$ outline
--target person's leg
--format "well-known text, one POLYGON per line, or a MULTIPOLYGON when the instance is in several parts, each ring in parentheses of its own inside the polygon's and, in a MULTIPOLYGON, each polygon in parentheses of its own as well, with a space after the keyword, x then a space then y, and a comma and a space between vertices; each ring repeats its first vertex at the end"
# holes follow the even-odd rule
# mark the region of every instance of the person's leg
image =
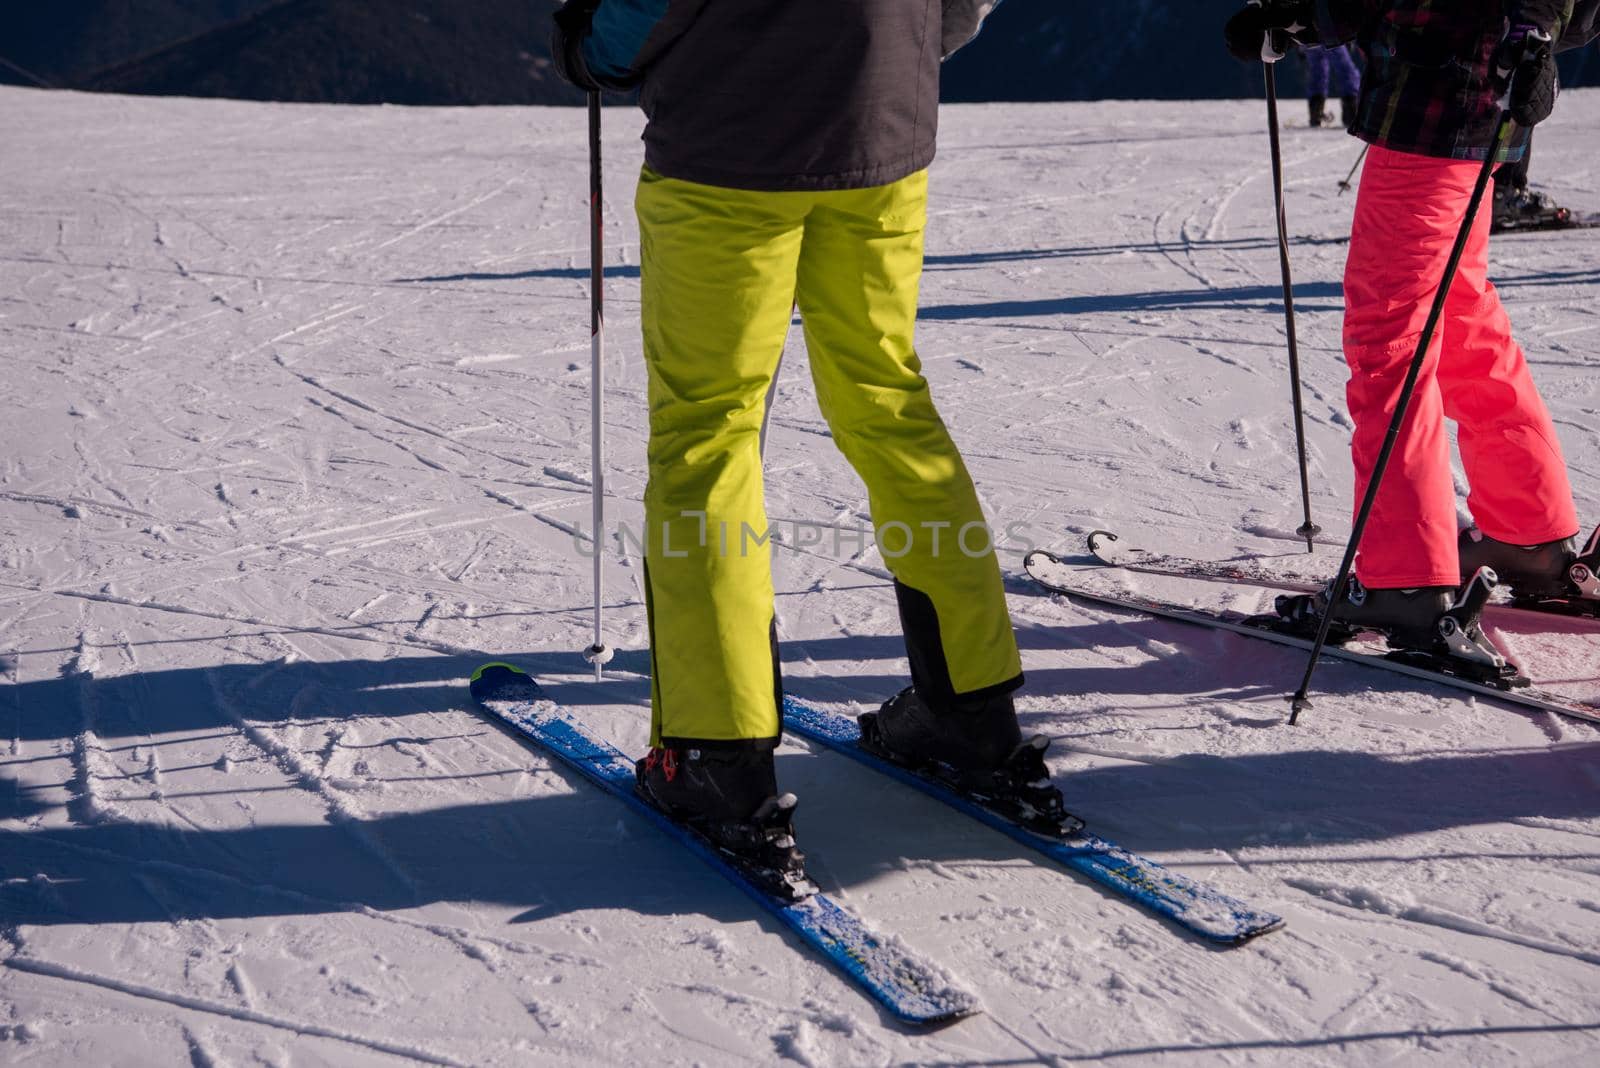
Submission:
POLYGON ((636 203, 641 235, 641 313, 649 392, 649 481, 645 493, 646 584, 652 655, 653 746, 695 750, 772 749, 780 736, 776 660, 771 638, 773 592, 765 541, 741 542, 741 530, 766 531, 759 441, 765 398, 789 327, 806 196, 747 192, 666 179, 646 170, 641 179, 636 203))
POLYGON ((1492 539, 1517 545, 1534 545, 1570 537, 1579 531, 1570 481, 1556 431, 1519 345, 1513 338, 1509 320, 1487 273, 1490 220, 1486 212, 1480 212, 1449 295, 1443 319, 1445 347, 1438 374, 1445 414, 1458 423, 1458 445, 1471 489, 1468 504, 1477 526, 1492 539))
MULTIPOLYGON (((1356 204, 1345 278, 1344 349, 1350 373, 1346 399, 1355 427, 1352 444, 1356 502, 1362 501, 1472 189, 1476 165, 1399 153, 1375 144, 1369 151, 1356 204)), ((1440 390, 1436 378, 1443 331, 1436 331, 1360 547, 1357 572, 1362 584, 1373 589, 1454 586, 1458 581, 1454 492, 1440 390)))
POLYGON ((1358 117, 1360 74, 1348 47, 1342 46, 1331 49, 1331 59, 1333 70, 1333 86, 1339 95, 1341 106, 1341 124, 1348 129, 1353 129, 1358 117))
POLYGON ((1340 97, 1355 96, 1359 94, 1360 75, 1355 63, 1347 47, 1340 46, 1328 49, 1331 71, 1331 87, 1340 97))
POLYGON ((1327 49, 1317 46, 1303 48, 1303 55, 1306 65, 1307 91, 1310 125, 1319 126, 1323 124, 1326 113, 1326 102, 1329 86, 1329 57, 1327 49))
POLYGON ((989 530, 964 462, 934 406, 913 345, 925 221, 926 171, 896 183, 871 189, 821 194, 808 219, 799 269, 798 300, 819 401, 837 444, 866 484, 881 552, 894 577, 916 691, 936 709, 981 704, 985 698, 1005 695, 1022 684, 1021 666, 989 530))
POLYGON ((1307 46, 1302 49, 1302 54, 1306 67, 1306 78, 1307 96, 1324 98, 1328 95, 1330 71, 1328 50, 1320 46, 1307 46))

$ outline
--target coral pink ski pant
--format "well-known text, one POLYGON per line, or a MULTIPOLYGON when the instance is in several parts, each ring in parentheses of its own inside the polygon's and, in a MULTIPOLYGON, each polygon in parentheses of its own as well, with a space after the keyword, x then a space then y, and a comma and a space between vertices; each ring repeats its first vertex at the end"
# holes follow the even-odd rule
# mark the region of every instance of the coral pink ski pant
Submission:
MULTIPOLYGON (((1488 536, 1519 545, 1570 537, 1578 527, 1570 485, 1554 428, 1486 270, 1491 208, 1486 200, 1476 218, 1360 548, 1357 575, 1370 588, 1402 588, 1459 583, 1455 497, 1445 417, 1457 421, 1460 452, 1470 487, 1468 505, 1475 522, 1488 536)), ((1398 153, 1375 144, 1370 150, 1359 189, 1345 279, 1344 349, 1350 373, 1346 399, 1356 427, 1352 446, 1357 503, 1363 498, 1481 164, 1398 153)))

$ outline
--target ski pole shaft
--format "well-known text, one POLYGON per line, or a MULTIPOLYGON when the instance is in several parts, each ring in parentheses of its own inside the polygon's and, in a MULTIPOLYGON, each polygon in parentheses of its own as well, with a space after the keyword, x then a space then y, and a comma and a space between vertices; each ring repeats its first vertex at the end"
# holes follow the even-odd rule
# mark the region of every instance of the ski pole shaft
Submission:
POLYGON ((593 562, 593 643, 584 656, 593 664, 596 682, 602 679, 604 665, 612 656, 604 641, 602 615, 605 475, 604 460, 604 351, 603 204, 601 150, 601 99, 598 90, 588 93, 588 126, 590 171, 591 303, 592 420, 591 431, 591 480, 594 547, 593 562))
POLYGON ((1310 707, 1308 695, 1313 676, 1327 641, 1336 606, 1341 602, 1348 584, 1356 555, 1389 462, 1408 413, 1409 406, 1445 305, 1453 281, 1502 146, 1508 137, 1512 121, 1509 108, 1503 107, 1494 136, 1478 176, 1423 330, 1403 384, 1382 446, 1372 472, 1312 647, 1303 678, 1291 701, 1290 725, 1296 724, 1300 711, 1310 707))
POLYGON ((1270 146, 1275 202, 1280 264, 1285 312, 1292 408, 1297 448, 1304 522, 1297 532, 1305 538, 1307 553, 1314 552, 1314 537, 1321 529, 1312 521, 1307 457, 1292 280, 1288 243, 1275 71, 1273 62, 1263 62, 1267 98, 1270 146))
POLYGON ((1344 180, 1339 183, 1339 195, 1350 189, 1355 174, 1365 160, 1370 149, 1370 142, 1364 147, 1344 180))

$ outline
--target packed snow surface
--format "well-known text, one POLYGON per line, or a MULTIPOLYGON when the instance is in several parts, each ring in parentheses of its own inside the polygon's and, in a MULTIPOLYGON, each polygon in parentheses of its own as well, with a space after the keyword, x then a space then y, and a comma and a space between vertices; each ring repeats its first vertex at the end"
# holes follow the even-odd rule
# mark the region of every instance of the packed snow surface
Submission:
MULTIPOLYGON (((987 1013, 930 1035, 904 1031, 725 882, 619 806, 473 713, 463 680, 488 655, 516 659, 625 752, 646 748, 648 663, 637 549, 613 544, 604 562, 606 634, 620 652, 598 684, 577 652, 589 643, 589 369, 585 137, 582 111, 358 109, 101 97, 2 89, 0 101, 0 1061, 23 1064, 1012 1064, 1110 1059, 1116 1064, 1593 1064, 1600 1032, 1600 732, 1352 665, 1325 664, 1302 726, 1283 725, 1300 653, 1038 593, 1020 573, 1029 543, 1076 554, 1096 526, 1190 556, 1303 558, 1264 114, 1260 101, 950 107, 934 176, 919 351, 997 527, 1029 683, 1020 705, 1072 807, 1102 834, 1288 919, 1288 927, 1241 948, 1217 950, 848 759, 788 743, 778 759, 815 875, 828 892, 980 994, 987 1013)), ((853 713, 897 690, 907 673, 883 559, 831 531, 866 522, 864 491, 828 439, 794 330, 775 397, 768 455, 771 513, 786 526, 774 566, 787 684, 793 693, 853 713)), ((1339 283, 1353 198, 1336 190, 1360 146, 1337 132, 1289 129, 1284 146, 1320 561, 1332 570, 1350 511, 1339 283)), ((1587 521, 1600 518, 1600 231, 1496 239, 1492 269, 1553 411, 1587 521)), ((613 522, 638 524, 646 426, 631 191, 641 117, 607 110, 608 505, 613 522)), ((1600 94, 1570 93, 1540 137, 1533 179, 1562 203, 1600 208, 1600 94)), ((1506 634, 1542 681, 1600 691, 1600 628, 1557 623, 1506 634)), ((1230 608, 1265 604, 1271 594, 1125 574, 1101 580, 1230 608)))

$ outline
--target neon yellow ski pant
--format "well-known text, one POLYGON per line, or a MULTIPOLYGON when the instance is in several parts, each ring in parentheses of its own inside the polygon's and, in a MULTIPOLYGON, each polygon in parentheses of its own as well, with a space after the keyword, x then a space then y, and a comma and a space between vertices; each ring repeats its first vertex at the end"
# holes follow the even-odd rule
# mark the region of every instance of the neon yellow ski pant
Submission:
POLYGON ((649 379, 649 480, 645 495, 646 580, 653 663, 653 745, 711 748, 776 745, 780 730, 774 612, 759 440, 768 393, 798 303, 818 399, 835 441, 866 485, 881 553, 894 576, 918 691, 941 701, 1006 692, 1021 684, 1020 661, 997 566, 973 483, 932 401, 913 346, 926 210, 926 171, 886 186, 842 191, 756 192, 672 180, 645 169, 635 198, 641 234, 643 344, 649 379))

